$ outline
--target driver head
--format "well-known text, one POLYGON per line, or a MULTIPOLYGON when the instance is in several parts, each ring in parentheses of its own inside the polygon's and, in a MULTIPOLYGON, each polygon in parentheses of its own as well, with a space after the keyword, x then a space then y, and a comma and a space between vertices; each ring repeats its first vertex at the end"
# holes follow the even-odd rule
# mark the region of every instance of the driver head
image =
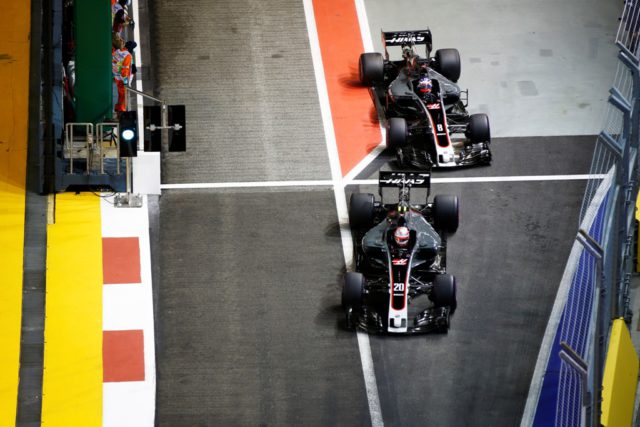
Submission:
POLYGON ((394 239, 396 243, 398 246, 403 248, 408 246, 410 235, 409 229, 405 226, 398 226, 394 232, 394 239))
POLYGON ((433 86, 431 79, 425 76, 424 76, 420 78, 417 86, 419 90, 422 94, 427 94, 431 93, 433 86))

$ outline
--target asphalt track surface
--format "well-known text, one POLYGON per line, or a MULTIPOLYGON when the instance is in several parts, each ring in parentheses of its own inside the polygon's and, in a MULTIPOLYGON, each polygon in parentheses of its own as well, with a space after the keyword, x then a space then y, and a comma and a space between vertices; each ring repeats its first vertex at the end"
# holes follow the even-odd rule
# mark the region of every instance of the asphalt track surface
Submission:
MULTIPOLYGON (((159 201, 158 225, 153 231, 155 268, 157 367, 157 420, 159 425, 371 425, 356 335, 341 329, 340 279, 345 269, 332 188, 286 188, 164 191, 159 201)), ((371 336, 371 348, 384 425, 393 426, 431 425, 439 426, 514 425, 519 424, 541 339, 576 229, 585 181, 485 182, 434 185, 433 194, 452 193, 461 197, 461 228, 449 241, 448 269, 459 281, 459 306, 448 334, 413 337, 371 336)), ((328 179, 330 175, 301 2, 295 1, 210 3, 203 0, 194 2, 157 1, 152 12, 152 46, 158 94, 172 103, 186 103, 189 114, 189 152, 163 156, 163 183, 328 179), (286 41, 278 30, 287 25, 286 41)), ((493 166, 434 174, 438 177, 587 174, 595 137, 497 138, 494 142, 493 166)), ((392 155, 385 153, 358 177, 375 177, 375 168, 393 169, 392 155)), ((374 187, 347 187, 347 191, 376 192, 374 187)))

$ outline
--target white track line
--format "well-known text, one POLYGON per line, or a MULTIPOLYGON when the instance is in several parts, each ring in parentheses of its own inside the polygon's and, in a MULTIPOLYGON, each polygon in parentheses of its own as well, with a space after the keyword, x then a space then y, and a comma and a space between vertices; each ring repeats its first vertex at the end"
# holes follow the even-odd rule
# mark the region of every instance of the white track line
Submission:
MULTIPOLYGON (((303 0, 304 9, 308 31, 310 46, 318 92, 320 106, 333 183, 334 193, 340 229, 345 264, 348 270, 352 269, 353 259, 353 247, 352 238, 348 222, 348 213, 345 193, 331 113, 315 19, 312 0, 303 0)), ((358 331, 357 337, 371 421, 373 427, 380 427, 384 425, 381 410, 378 391, 368 335, 358 331)))
MULTIPOLYGON (((375 96, 373 100, 376 105, 376 109, 380 125, 380 130, 381 138, 380 143, 351 170, 345 175, 345 179, 350 180, 354 178, 368 166, 372 161, 376 159, 381 152, 386 148, 386 129, 384 125, 384 118, 381 114, 382 109, 377 98, 375 96)), ((374 48, 364 2, 364 0, 355 0, 355 6, 358 18, 362 41, 365 52, 375 52, 374 48)))
MULTIPOLYGON (((212 189, 243 188, 286 187, 319 187, 332 186, 343 189, 347 185, 377 185, 378 181, 375 179, 366 179, 360 180, 344 178, 346 179, 339 178, 330 180, 274 181, 250 182, 195 183, 171 184, 162 184, 160 189, 167 190, 212 189)), ((595 175, 583 174, 581 175, 551 175, 517 176, 472 177, 432 178, 431 183, 478 183, 501 182, 520 182, 543 181, 565 181, 598 179, 602 179, 607 175, 595 175)), ((348 215, 345 220, 348 222, 348 215)), ((346 209, 346 199, 345 201, 345 211, 346 209)))
POLYGON ((161 184, 161 189, 167 190, 174 189, 213 189, 236 188, 248 188, 271 187, 296 187, 301 186, 305 187, 316 186, 334 186, 334 180, 308 180, 306 181, 275 181, 253 182, 240 182, 206 183, 165 184, 161 184))
MULTIPOLYGON (((550 175, 528 176, 506 176, 484 177, 462 177, 440 178, 432 178, 431 183, 479 183, 502 182, 523 182, 546 181, 568 181, 579 180, 602 179, 607 175, 592 175, 586 174, 584 175, 550 175)), ((367 179, 365 180, 352 180, 346 185, 378 185, 378 179, 367 179)))
POLYGON ((361 35, 362 40, 365 52, 374 52, 374 48, 372 38, 365 6, 364 4, 364 0, 355 0, 355 6, 358 18, 361 35))

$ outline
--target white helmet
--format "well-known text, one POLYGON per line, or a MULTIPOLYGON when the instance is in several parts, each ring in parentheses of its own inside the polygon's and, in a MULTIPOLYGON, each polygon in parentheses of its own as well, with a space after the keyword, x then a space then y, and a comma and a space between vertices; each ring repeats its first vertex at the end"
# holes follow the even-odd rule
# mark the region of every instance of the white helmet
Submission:
POLYGON ((394 239, 396 243, 399 247, 405 247, 407 246, 409 242, 410 234, 409 229, 405 226, 401 226, 397 227, 394 233, 394 239))

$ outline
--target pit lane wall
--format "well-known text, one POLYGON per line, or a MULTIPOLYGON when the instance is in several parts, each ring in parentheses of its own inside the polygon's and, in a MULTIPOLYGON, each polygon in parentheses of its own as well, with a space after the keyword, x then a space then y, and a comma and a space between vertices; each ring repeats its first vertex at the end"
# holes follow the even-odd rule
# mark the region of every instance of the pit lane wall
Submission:
MULTIPOLYGON (((606 350, 601 353, 606 356, 603 375, 599 376, 595 366, 600 366, 596 343, 597 300, 602 272, 598 265, 598 259, 587 250, 580 241, 576 240, 564 273, 538 360, 522 424, 524 426, 578 426, 588 416, 594 423, 585 425, 598 425, 596 419, 604 426, 631 426, 638 373, 638 358, 632 344, 628 328, 624 320, 620 318, 613 320, 606 350), (562 343, 573 349, 589 368, 588 376, 583 376, 560 357, 562 343), (589 387, 594 383, 601 384, 601 410, 589 410, 589 395, 598 396, 600 386, 589 387)), ((599 190, 593 198, 581 226, 600 245, 606 245, 611 233, 611 224, 616 188, 614 184, 615 170, 611 170, 601 181, 599 190)))
POLYGON ((635 265, 635 208, 638 191, 638 148, 640 144, 640 4, 626 1, 616 39, 616 45, 619 49, 619 63, 604 119, 603 130, 598 137, 590 171, 591 176, 585 192, 578 231, 559 289, 535 368, 521 426, 630 426, 632 422, 638 371, 638 357, 631 343, 628 326, 632 319, 629 294, 631 275, 635 265))
MULTIPOLYGON (((581 401, 581 378, 570 367, 565 365, 560 358, 561 342, 567 343, 582 359, 587 359, 589 334, 595 290, 596 264, 594 257, 576 240, 572 248, 561 282, 538 358, 521 426, 560 426, 579 425, 582 414, 581 401)), ((613 190, 612 183, 614 175, 612 171, 604 178, 587 214, 581 224, 598 243, 602 243, 609 203, 613 190)))

